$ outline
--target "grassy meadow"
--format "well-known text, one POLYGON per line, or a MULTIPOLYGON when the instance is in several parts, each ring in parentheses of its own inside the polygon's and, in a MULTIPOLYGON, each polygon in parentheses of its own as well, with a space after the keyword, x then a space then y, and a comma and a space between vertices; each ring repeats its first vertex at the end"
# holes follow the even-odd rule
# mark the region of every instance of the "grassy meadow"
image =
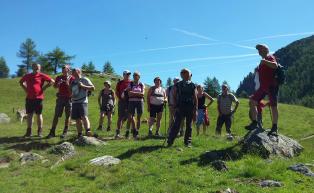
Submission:
MULTIPOLYGON (((0 125, 0 156, 13 160, 8 168, 0 168, 0 193, 11 193, 22 192, 26 193, 73 192, 84 192, 95 193, 99 192, 144 193, 157 193, 188 192, 192 193, 211 192, 225 189, 229 187, 243 193, 314 193, 314 182, 312 178, 287 170, 290 165, 297 163, 314 163, 314 138, 299 141, 300 139, 314 134, 314 109, 284 104, 280 104, 279 132, 298 140, 305 148, 300 156, 292 159, 272 158, 267 160, 251 155, 245 155, 234 160, 227 160, 228 172, 220 172, 213 169, 208 161, 203 156, 206 151, 222 150, 235 145, 237 140, 227 141, 223 133, 222 137, 214 137, 214 130, 217 117, 216 103, 209 107, 211 124, 207 131, 208 135, 196 136, 194 125, 192 141, 193 148, 184 147, 182 138, 178 138, 172 148, 162 148, 164 139, 146 138, 148 131, 148 125, 143 123, 140 132, 141 140, 112 140, 116 126, 117 111, 114 116, 112 128, 110 132, 103 131, 98 133, 100 137, 108 139, 108 145, 99 147, 76 147, 77 155, 52 168, 59 157, 48 152, 53 145, 64 142, 59 138, 63 128, 63 118, 59 120, 57 131, 58 137, 48 140, 35 137, 28 139, 21 138, 26 129, 26 121, 22 124, 17 120, 13 108, 24 108, 25 94, 18 84, 18 79, 2 79, 0 83, 0 112, 8 114, 11 118, 11 123, 0 125), (111 155, 122 160, 121 164, 109 167, 88 166, 88 160, 104 155, 111 155), (35 152, 50 160, 46 163, 36 162, 21 166, 17 156, 14 152, 21 153, 27 151, 35 152), (283 186, 279 188, 261 188, 258 183, 266 179, 282 181, 283 186)), ((240 98, 240 105, 235 117, 232 131, 238 138, 245 135, 244 126, 249 123, 248 114, 248 101, 240 98)), ((54 111, 56 89, 48 88, 45 94, 43 117, 44 115, 44 135, 47 135, 51 126, 54 111)), ((98 123, 99 111, 97 101, 98 94, 105 78, 91 77, 92 82, 97 86, 94 95, 89 98, 89 115, 92 130, 96 130, 98 123)), ((268 108, 264 111, 264 124, 267 128, 271 126, 268 108)), ((75 126, 70 126, 70 134, 65 140, 72 140, 76 135, 75 126)), ((164 135, 165 132, 164 123, 163 119, 161 130, 164 135)), ((146 110, 142 118, 149 118, 146 110)), ((33 134, 37 131, 36 124, 33 128, 33 134)), ((121 134, 126 133, 124 128, 121 134)))

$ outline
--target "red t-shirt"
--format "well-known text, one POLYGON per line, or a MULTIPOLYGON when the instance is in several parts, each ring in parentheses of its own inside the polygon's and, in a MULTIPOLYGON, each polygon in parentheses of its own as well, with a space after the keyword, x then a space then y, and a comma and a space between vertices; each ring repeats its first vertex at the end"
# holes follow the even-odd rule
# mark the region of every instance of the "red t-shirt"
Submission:
POLYGON ((72 95, 71 91, 70 91, 69 87, 66 83, 66 80, 69 79, 69 83, 71 83, 75 78, 72 76, 71 75, 69 76, 59 75, 61 76, 57 76, 55 80, 55 84, 58 86, 59 92, 58 90, 58 95, 59 97, 70 98, 72 95))
POLYGON ((119 81, 116 87, 116 94, 120 101, 121 97, 121 96, 125 89, 128 88, 129 84, 130 84, 131 80, 126 80, 128 81, 123 80, 119 81))
MULTIPOLYGON (((275 71, 276 70, 268 66, 263 62, 261 62, 258 69, 259 74, 260 88, 264 90, 268 90, 270 86, 276 86, 277 84, 277 82, 274 76, 275 71)), ((268 55, 265 59, 265 60, 273 62, 276 62, 276 60, 274 56, 272 55, 268 55)))
POLYGON ((24 82, 26 83, 27 91, 27 99, 43 99, 44 97, 43 89, 42 88, 44 84, 45 81, 49 82, 52 80, 48 75, 41 73, 30 73, 25 75, 21 78, 20 82, 24 82))

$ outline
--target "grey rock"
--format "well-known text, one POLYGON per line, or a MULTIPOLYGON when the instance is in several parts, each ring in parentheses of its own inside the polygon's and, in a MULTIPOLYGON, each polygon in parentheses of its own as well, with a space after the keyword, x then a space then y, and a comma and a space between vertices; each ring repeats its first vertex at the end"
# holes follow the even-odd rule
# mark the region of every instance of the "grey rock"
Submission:
POLYGON ((272 155, 275 155, 290 158, 294 157, 298 155, 302 152, 303 148, 298 142, 290 138, 280 134, 279 133, 278 137, 273 136, 269 136, 267 135, 268 131, 262 131, 257 129, 250 132, 245 136, 243 141, 242 142, 242 151, 246 153, 254 153, 259 155, 263 157, 264 158, 268 158, 272 155))
POLYGON ((10 159, 6 157, 0 157, 0 169, 3 168, 8 168, 10 165, 10 159))
POLYGON ((261 181, 260 184, 261 187, 281 187, 282 185, 282 183, 277 181, 271 180, 263 180, 265 181, 261 181))
POLYGON ((211 163, 212 167, 219 171, 227 171, 228 169, 228 168, 225 162, 221 160, 216 160, 212 162, 211 163))
POLYGON ((0 124, 3 124, 10 123, 10 119, 11 120, 9 116, 8 115, 4 113, 0 113, 0 124))
POLYGON ((107 143, 94 137, 90 137, 85 136, 81 137, 75 140, 74 144, 81 146, 95 145, 94 146, 106 145, 107 143))
POLYGON ((95 158, 89 161, 89 162, 91 165, 106 166, 110 166, 119 164, 121 161, 120 159, 112 157, 113 156, 106 155, 104 156, 95 158))
POLYGON ((309 169, 311 168, 308 168, 305 164, 299 163, 300 164, 296 164, 289 167, 287 168, 293 171, 298 172, 302 174, 307 176, 314 177, 314 173, 309 169))
POLYGON ((228 188, 226 190, 216 191, 216 193, 240 193, 238 191, 228 188))
POLYGON ((76 154, 75 149, 72 143, 67 142, 63 142, 62 144, 54 146, 51 150, 52 153, 56 154, 61 155, 66 158, 70 157, 76 154))
POLYGON ((20 161, 22 165, 26 164, 27 163, 39 160, 43 160, 43 156, 40 155, 35 153, 29 152, 25 152, 27 153, 21 153, 20 157, 20 161))

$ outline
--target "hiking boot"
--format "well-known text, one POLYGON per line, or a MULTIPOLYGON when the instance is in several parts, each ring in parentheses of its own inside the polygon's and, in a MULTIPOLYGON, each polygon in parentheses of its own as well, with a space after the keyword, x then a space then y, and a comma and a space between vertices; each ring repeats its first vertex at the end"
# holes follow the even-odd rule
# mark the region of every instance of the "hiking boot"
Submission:
POLYGON ((100 126, 96 129, 99 130, 103 130, 103 128, 104 127, 100 126))
POLYGON ((139 133, 138 130, 134 130, 133 133, 133 137, 136 141, 138 138, 139 133))
POLYGON ((121 137, 120 134, 116 134, 114 137, 114 139, 119 140, 117 139, 122 139, 122 135, 121 137))
POLYGON ((173 142, 167 141, 167 146, 165 147, 169 148, 173 146, 173 142))
POLYGON ((32 129, 31 128, 27 128, 26 134, 22 137, 31 137, 32 135, 32 129))
POLYGON ((191 142, 186 142, 184 143, 185 147, 192 148, 192 146, 191 142))
POLYGON ((91 137, 92 137, 92 133, 90 129, 87 129, 86 132, 86 136, 91 137))
POLYGON ((150 128, 149 130, 148 135, 150 138, 153 134, 152 130, 150 128))
POLYGON ((274 136, 278 136, 278 130, 277 126, 273 126, 271 130, 268 132, 268 137, 270 135, 274 136))
POLYGON ((157 137, 161 137, 162 135, 158 132, 160 131, 156 131, 155 136, 157 137))
POLYGON ((67 132, 63 132, 63 134, 59 137, 62 139, 66 138, 67 134, 67 132))
POLYGON ((109 127, 108 126, 106 130, 107 132, 111 131, 111 128, 109 127))
POLYGON ((51 129, 49 133, 46 138, 49 139, 55 137, 56 137, 56 135, 55 131, 51 129))
POLYGON ((42 132, 42 128, 38 128, 38 129, 37 133, 38 137, 43 137, 42 132))
POLYGON ((258 126, 257 122, 253 122, 248 125, 246 127, 245 125, 245 129, 250 131, 258 128, 258 126))
POLYGON ((83 134, 82 133, 78 133, 77 139, 78 138, 84 137, 83 136, 83 134))
POLYGON ((128 129, 125 134, 125 138, 128 139, 129 139, 130 131, 128 129))

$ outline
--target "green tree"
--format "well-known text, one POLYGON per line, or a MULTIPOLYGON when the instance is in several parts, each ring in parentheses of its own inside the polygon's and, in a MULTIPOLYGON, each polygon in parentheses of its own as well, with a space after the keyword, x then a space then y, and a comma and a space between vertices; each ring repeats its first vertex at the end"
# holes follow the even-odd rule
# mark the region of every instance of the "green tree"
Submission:
POLYGON ((26 66, 27 65, 22 64, 21 65, 17 65, 18 67, 18 71, 17 69, 16 75, 17 77, 21 77, 27 73, 26 66))
POLYGON ((168 87, 172 85, 173 83, 172 79, 170 77, 167 79, 166 86, 168 87))
POLYGON ((68 55, 62 50, 58 47, 55 48, 55 49, 48 53, 46 55, 48 59, 50 64, 53 66, 53 71, 56 75, 58 68, 60 68, 64 65, 70 63, 70 61, 76 56, 72 56, 68 55))
POLYGON ((81 68, 83 72, 84 71, 92 72, 96 70, 95 67, 95 66, 91 60, 88 64, 84 63, 83 64, 81 68))
POLYGON ((112 74, 114 73, 114 70, 110 62, 109 61, 105 62, 105 63, 103 67, 103 73, 112 74))
POLYGON ((48 55, 40 54, 37 59, 37 63, 41 64, 41 71, 45 73, 50 74, 54 72, 54 68, 52 64, 50 62, 48 57, 46 56, 48 55))
POLYGON ((17 56, 23 59, 22 62, 25 66, 26 70, 28 73, 31 68, 32 63, 35 61, 38 55, 38 53, 35 48, 36 48, 36 44, 35 43, 32 39, 28 38, 27 38, 25 42, 24 42, 20 45, 20 49, 18 53, 17 52, 17 56))
POLYGON ((88 67, 86 63, 83 63, 81 67, 82 72, 83 71, 87 71, 88 69, 88 67))
POLYGON ((9 69, 4 58, 5 57, 0 57, 0 78, 8 78, 9 74, 9 69))
POLYGON ((221 91, 220 85, 218 80, 215 76, 212 80, 210 77, 207 77, 203 83, 204 85, 204 91, 211 95, 211 96, 215 97, 219 96, 218 95, 221 91))

